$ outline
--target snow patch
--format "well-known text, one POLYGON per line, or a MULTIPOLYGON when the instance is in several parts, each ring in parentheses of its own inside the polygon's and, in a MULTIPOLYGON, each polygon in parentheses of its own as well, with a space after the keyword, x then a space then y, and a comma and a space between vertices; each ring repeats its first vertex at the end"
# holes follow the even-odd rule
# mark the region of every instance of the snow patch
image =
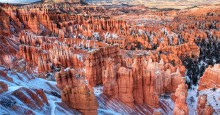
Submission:
POLYGON ((94 93, 97 97, 98 96, 103 93, 103 86, 99 85, 101 86, 98 86, 94 87, 94 93))

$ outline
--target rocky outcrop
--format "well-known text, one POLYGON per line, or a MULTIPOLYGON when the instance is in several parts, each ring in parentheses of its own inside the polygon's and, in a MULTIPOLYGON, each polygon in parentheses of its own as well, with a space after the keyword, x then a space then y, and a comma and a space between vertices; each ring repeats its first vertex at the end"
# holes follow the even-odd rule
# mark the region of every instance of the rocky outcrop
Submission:
POLYGON ((218 106, 219 101, 218 99, 219 97, 218 92, 219 94, 220 76, 220 66, 219 64, 215 64, 213 67, 211 66, 208 67, 205 71, 203 75, 200 79, 198 89, 198 94, 197 110, 198 114, 205 115, 209 115, 213 114, 213 113, 218 111, 219 107, 218 106))
POLYGON ((86 115, 95 115, 97 114, 98 104, 96 100, 96 97, 95 97, 92 89, 90 89, 85 85, 81 85, 81 86, 73 88, 74 87, 66 86, 62 91, 62 101, 66 103, 73 108, 80 111, 81 112, 86 115))
POLYGON ((176 47, 171 46, 163 47, 159 47, 157 50, 164 52, 171 52, 179 57, 187 57, 194 58, 198 58, 200 53, 199 47, 193 42, 189 42, 184 44, 179 45, 176 47))
POLYGON ((75 87, 79 85, 80 84, 78 79, 77 81, 75 74, 75 70, 73 69, 71 69, 66 71, 65 72, 62 68, 60 72, 56 72, 55 75, 57 86, 59 89, 63 90, 67 85, 73 87, 75 87))
POLYGON ((108 47, 101 48, 97 50, 89 52, 87 59, 85 63, 86 67, 85 66, 86 70, 86 79, 87 79, 90 86, 95 86, 99 84, 102 84, 103 80, 102 79, 102 74, 104 67, 105 69, 107 65, 105 65, 104 60, 107 58, 111 58, 115 61, 117 62, 121 60, 118 60, 118 53, 119 51, 118 46, 106 46, 108 47))
POLYGON ((111 58, 109 58, 105 60, 106 62, 105 61, 106 65, 106 69, 103 71, 102 75, 103 85, 104 89, 103 87, 103 92, 104 94, 108 94, 110 96, 116 96, 117 98, 118 94, 118 90, 114 88, 117 88, 117 86, 118 88, 116 79, 117 71, 116 73, 117 69, 117 68, 113 59, 111 58))
POLYGON ((8 85, 5 83, 0 81, 0 94, 5 92, 8 91, 8 85))
POLYGON ((132 73, 133 79, 133 94, 135 103, 139 104, 143 104, 143 100, 144 96, 143 93, 144 89, 143 87, 144 85, 143 80, 144 82, 143 78, 144 80, 143 76, 144 72, 144 60, 143 58, 145 57, 141 56, 139 56, 135 58, 134 61, 132 71, 133 75, 132 73))
POLYGON ((175 102, 175 104, 174 113, 172 114, 177 115, 188 115, 189 113, 189 112, 186 102, 186 98, 188 93, 187 92, 188 86, 185 84, 180 84, 176 90, 175 94, 173 95, 173 99, 175 102))
POLYGON ((136 103, 137 104, 141 104, 145 103, 153 107, 158 107, 159 105, 159 96, 164 93, 174 93, 177 88, 179 84, 184 83, 182 76, 178 70, 177 68, 176 72, 171 72, 170 67, 173 67, 171 66, 166 68, 166 65, 165 65, 162 60, 161 63, 153 62, 152 61, 152 60, 147 62, 144 58, 144 56, 138 55, 134 60, 134 64, 133 62, 132 67, 126 67, 120 66, 121 64, 116 65, 113 59, 108 59, 107 62, 108 65, 104 71, 103 76, 104 81, 103 83, 104 89, 103 93, 111 97, 117 98, 131 107, 136 103), (111 73, 118 73, 116 74, 109 74, 111 73), (122 94, 124 95, 126 96, 122 96, 122 94))
POLYGON ((19 47, 19 52, 17 53, 17 57, 19 58, 23 58, 27 61, 31 68, 32 67, 37 66, 38 68, 38 73, 52 72, 55 69, 63 67, 64 68, 68 67, 81 68, 84 66, 83 61, 80 55, 78 54, 73 53, 74 51, 74 49, 69 47, 65 45, 60 44, 60 41, 56 38, 47 37, 37 36, 34 34, 27 32, 24 31, 20 33, 20 42, 22 43, 19 47))
POLYGON ((90 114, 95 115, 97 114, 98 104, 95 97, 93 89, 88 87, 86 84, 86 80, 85 78, 80 76, 76 77, 76 70, 72 69, 67 69, 65 70, 61 69, 61 71, 55 73, 55 76, 58 88, 61 89, 61 95, 62 101, 69 105, 71 107, 77 110, 78 110, 84 114, 90 114))
POLYGON ((198 101, 197 108, 198 114, 203 115, 212 115, 213 111, 214 113, 213 107, 207 104, 207 95, 201 95, 198 97, 198 101))
POLYGON ((213 88, 220 88, 220 65, 218 64, 217 64, 212 67, 207 68, 204 73, 204 74, 201 78, 200 80, 198 89, 199 91, 202 90, 213 88))
POLYGON ((13 92, 12 95, 13 95, 21 101, 26 105, 34 109, 39 109, 44 107, 44 106, 49 104, 46 96, 42 90, 36 90, 35 92, 29 89, 23 88, 24 89, 19 89, 13 92))
POLYGON ((120 67, 117 73, 117 82, 118 88, 117 86, 118 93, 119 94, 115 96, 117 97, 123 102, 128 105, 132 107, 134 106, 133 88, 133 81, 132 70, 130 69, 128 69, 124 67, 120 67))

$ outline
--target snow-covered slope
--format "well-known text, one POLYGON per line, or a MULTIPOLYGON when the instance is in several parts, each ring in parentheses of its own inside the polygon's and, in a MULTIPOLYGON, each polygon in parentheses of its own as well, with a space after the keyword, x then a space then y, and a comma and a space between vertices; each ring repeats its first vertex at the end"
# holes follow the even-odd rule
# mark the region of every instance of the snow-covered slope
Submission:
POLYGON ((103 87, 101 86, 96 86, 98 87, 94 87, 94 92, 99 105, 98 114, 99 115, 132 115, 136 114, 141 115, 150 115, 154 113, 154 111, 158 111, 162 113, 164 115, 169 115, 173 114, 174 103, 168 95, 167 97, 165 96, 160 98, 159 103, 159 109, 153 108, 145 104, 139 105, 137 104, 136 103, 134 108, 128 106, 119 100, 120 99, 111 98, 103 94, 102 93, 103 87))
POLYGON ((200 95, 206 94, 207 96, 207 101, 208 103, 207 104, 212 106, 214 110, 214 111, 213 115, 219 115, 220 111, 220 89, 212 90, 214 89, 206 89, 208 90, 203 90, 199 92, 199 96, 200 95))
POLYGON ((0 94, 0 114, 44 114, 57 115, 61 115, 80 114, 79 112, 73 109, 68 107, 68 106, 61 102, 61 98, 59 89, 56 86, 56 85, 55 81, 49 81, 39 78, 38 78, 33 75, 31 75, 26 72, 21 73, 13 71, 10 70, 3 67, 0 67, 0 81, 6 83, 8 86, 8 91, 4 92, 5 93, 0 94), (42 91, 41 90, 45 93, 44 94, 40 93, 38 93, 42 91), (47 100, 46 101, 44 95, 45 94, 47 100))

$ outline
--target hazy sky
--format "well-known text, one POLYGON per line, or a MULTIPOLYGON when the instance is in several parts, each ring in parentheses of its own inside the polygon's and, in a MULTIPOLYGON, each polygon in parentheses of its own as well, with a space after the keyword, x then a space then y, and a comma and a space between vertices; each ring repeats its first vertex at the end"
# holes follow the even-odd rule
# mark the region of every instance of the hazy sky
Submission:
POLYGON ((0 2, 7 3, 28 3, 32 2, 41 1, 39 0, 0 0, 0 2))

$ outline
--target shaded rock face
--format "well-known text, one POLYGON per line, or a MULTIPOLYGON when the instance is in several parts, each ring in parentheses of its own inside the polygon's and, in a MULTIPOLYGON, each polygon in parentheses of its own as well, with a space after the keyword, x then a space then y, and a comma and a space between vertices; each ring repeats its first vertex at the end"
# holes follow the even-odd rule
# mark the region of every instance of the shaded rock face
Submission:
POLYGON ((216 88, 214 89, 220 88, 220 65, 218 64, 217 64, 212 67, 207 68, 204 73, 204 74, 201 78, 200 80, 198 89, 199 91, 212 88, 216 88))
POLYGON ((89 115, 89 114, 94 115, 98 114, 97 113, 98 105, 96 98, 92 89, 90 89, 85 85, 81 85, 81 86, 73 88, 69 86, 66 86, 62 91, 62 101, 66 103, 72 107, 73 108, 77 110, 78 110, 84 114, 89 115))
POLYGON ((128 69, 124 67, 120 67, 117 73, 117 82, 118 88, 117 86, 118 91, 118 95, 115 96, 118 96, 119 99, 126 104, 132 107, 134 104, 133 89, 133 81, 132 70, 130 69, 128 69))
POLYGON ((8 89, 8 85, 5 83, 0 81, 0 94, 6 92, 8 89))
POLYGON ((62 68, 60 72, 56 72, 55 74, 57 85, 58 88, 61 89, 61 97, 63 102, 64 102, 74 109, 78 110, 79 111, 84 114, 90 114, 95 115, 97 114, 98 104, 92 88, 88 88, 88 87, 85 82, 85 79, 83 78, 77 78, 74 69, 69 69, 64 71, 62 68))
POLYGON ((88 81, 89 85, 94 86, 99 85, 97 84, 102 84, 103 80, 102 79, 103 68, 104 69, 109 65, 106 65, 110 63, 105 63, 105 59, 109 57, 110 58, 111 58, 117 62, 117 61, 121 61, 118 59, 119 55, 118 56, 119 51, 118 46, 111 46, 109 47, 100 48, 99 50, 90 52, 85 63, 86 69, 86 77, 88 81))
POLYGON ((142 56, 138 56, 134 61, 132 70, 133 74, 132 73, 133 79, 133 94, 135 101, 135 103, 142 104, 143 104, 144 98, 143 100, 144 96, 143 94, 144 88, 143 77, 144 71, 143 69, 144 65, 143 67, 144 63, 143 65, 144 60, 142 56))
POLYGON ((103 71, 102 76, 103 83, 103 87, 106 87, 103 89, 103 93, 107 94, 111 96, 117 95, 118 91, 115 89, 115 85, 116 87, 117 85, 116 77, 117 73, 115 73, 117 69, 117 67, 116 67, 113 59, 111 58, 107 58, 105 62, 106 64, 106 69, 103 71))
POLYGON ((59 89, 63 90, 67 85, 75 87, 77 86, 78 82, 77 80, 73 69, 71 70, 65 71, 62 69, 61 71, 56 73, 55 75, 57 86, 59 89))
POLYGON ((36 90, 36 92, 34 92, 28 89, 24 89, 24 91, 22 90, 18 90, 14 92, 13 92, 12 96, 13 95, 19 99, 21 101, 32 108, 35 109, 43 108, 44 104, 45 104, 49 105, 48 104, 47 98, 42 90, 36 90), (31 98, 33 99, 30 99, 31 98))
POLYGON ((41 113, 45 113, 49 114, 50 113, 50 109, 48 101, 46 96, 43 90, 38 90, 40 89, 33 90, 26 88, 20 88, 14 91, 10 94, 7 93, 3 95, 2 96, 0 100, 0 104, 5 108, 10 108, 11 111, 15 111, 18 114, 35 114, 34 110, 39 111, 41 111, 41 113), (21 105, 23 104, 28 106, 29 107, 21 106, 21 105))

